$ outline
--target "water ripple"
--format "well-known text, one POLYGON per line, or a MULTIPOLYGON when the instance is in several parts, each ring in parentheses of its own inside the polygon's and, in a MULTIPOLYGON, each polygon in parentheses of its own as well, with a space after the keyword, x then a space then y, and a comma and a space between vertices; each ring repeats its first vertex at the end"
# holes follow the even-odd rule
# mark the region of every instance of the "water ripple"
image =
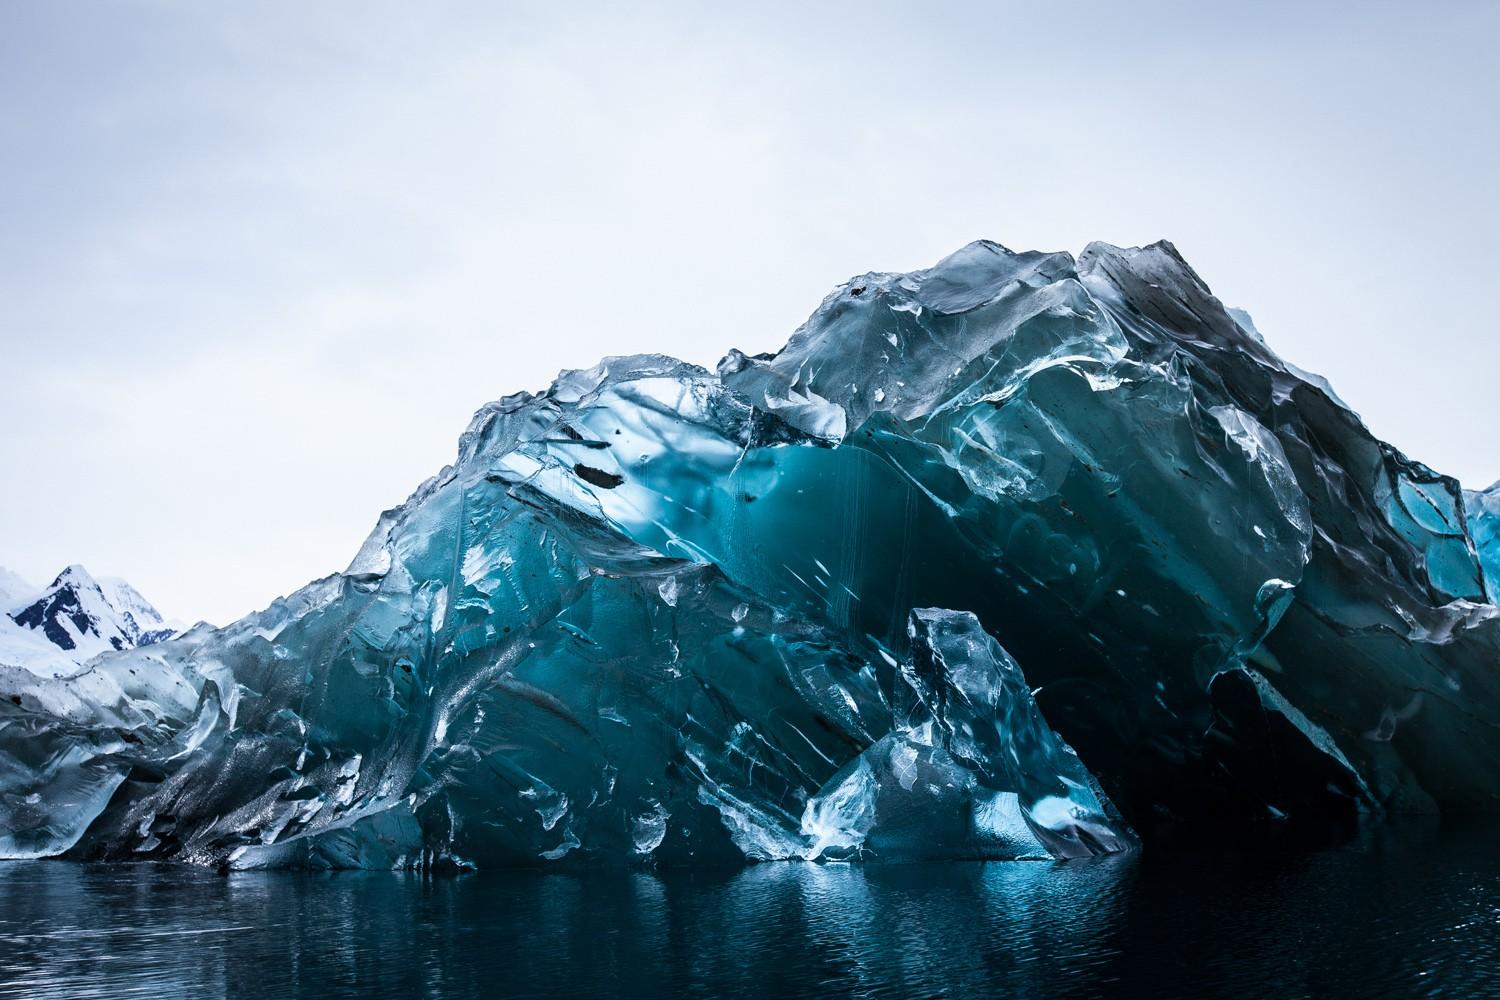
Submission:
POLYGON ((1452 832, 1378 833, 1332 850, 1148 850, 1139 856, 1071 862, 864 866, 772 864, 725 872, 510 872, 446 879, 387 873, 214 875, 197 869, 28 862, 0 863, 0 997, 578 996, 925 997, 996 995, 1468 996, 1500 994, 1500 864, 1491 849, 1494 830, 1452 832))

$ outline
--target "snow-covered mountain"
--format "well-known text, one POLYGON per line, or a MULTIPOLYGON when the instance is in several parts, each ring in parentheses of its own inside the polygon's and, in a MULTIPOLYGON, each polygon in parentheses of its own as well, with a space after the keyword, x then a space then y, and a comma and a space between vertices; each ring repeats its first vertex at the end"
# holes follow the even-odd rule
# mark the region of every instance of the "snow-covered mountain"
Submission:
POLYGON ((39 673, 67 673, 100 653, 147 645, 170 637, 177 632, 148 601, 125 580, 110 577, 95 579, 81 564, 70 565, 45 588, 35 588, 9 570, 0 569, 0 604, 6 612, 0 619, 0 663, 22 666, 39 673))

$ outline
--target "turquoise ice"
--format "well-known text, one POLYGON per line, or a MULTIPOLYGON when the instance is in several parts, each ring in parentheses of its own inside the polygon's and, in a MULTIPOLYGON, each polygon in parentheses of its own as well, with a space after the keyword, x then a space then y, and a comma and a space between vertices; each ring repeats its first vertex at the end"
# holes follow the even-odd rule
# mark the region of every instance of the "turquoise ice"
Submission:
POLYGON ((865 275, 840 285, 776 356, 729 355, 714 373, 658 355, 618 358, 482 407, 460 440, 458 458, 382 518, 351 565, 230 626, 96 659, 72 679, 0 666, 0 855, 179 860, 225 866, 440 867, 607 862, 708 863, 748 859, 1079 856, 1127 849, 1159 831, 1496 809, 1500 796, 1500 634, 1493 598, 1494 532, 1479 498, 1375 439, 1323 381, 1280 360, 1242 314, 1228 312, 1168 243, 1127 250, 1094 243, 1082 255, 1018 253, 981 241, 918 273, 865 275))

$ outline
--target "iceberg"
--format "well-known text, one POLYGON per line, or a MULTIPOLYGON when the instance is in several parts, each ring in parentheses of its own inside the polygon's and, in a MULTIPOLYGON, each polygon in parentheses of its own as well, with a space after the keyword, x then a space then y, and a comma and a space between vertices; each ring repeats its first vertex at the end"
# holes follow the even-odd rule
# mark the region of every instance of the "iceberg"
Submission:
POLYGON ((1500 804, 1500 623, 1496 623, 1494 504, 1375 439, 1325 382, 1281 360, 1242 312, 1226 310, 1171 245, 1029 254, 978 241, 922 272, 865 274, 838 287, 775 355, 729 354, 714 372, 659 355, 615 358, 482 407, 460 439, 457 460, 385 514, 349 566, 233 624, 96 656, 70 677, 0 665, 0 856, 182 861, 223 867, 462 868, 602 862, 696 864, 780 859, 1071 858, 1127 850, 1169 829, 1376 821, 1389 814, 1494 811, 1500 804))

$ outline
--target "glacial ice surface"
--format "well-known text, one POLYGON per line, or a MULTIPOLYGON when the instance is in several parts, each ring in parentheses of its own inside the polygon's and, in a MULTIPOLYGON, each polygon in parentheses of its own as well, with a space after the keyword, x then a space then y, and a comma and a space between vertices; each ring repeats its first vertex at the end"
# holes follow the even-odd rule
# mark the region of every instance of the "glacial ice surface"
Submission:
POLYGON ((715 373, 662 356, 620 357, 482 407, 460 440, 458 459, 381 519, 351 565, 234 624, 95 658, 70 678, 0 666, 0 855, 189 861, 231 867, 451 867, 648 860, 666 864, 780 858, 1069 857, 1126 849, 1164 829, 1357 820, 1397 812, 1494 811, 1500 804, 1500 625, 1495 621, 1496 504, 1378 442, 1323 381, 1281 361, 1242 313, 1229 313, 1170 245, 1024 254, 980 241, 922 272, 862 275, 837 288, 776 355, 729 354, 715 373))

